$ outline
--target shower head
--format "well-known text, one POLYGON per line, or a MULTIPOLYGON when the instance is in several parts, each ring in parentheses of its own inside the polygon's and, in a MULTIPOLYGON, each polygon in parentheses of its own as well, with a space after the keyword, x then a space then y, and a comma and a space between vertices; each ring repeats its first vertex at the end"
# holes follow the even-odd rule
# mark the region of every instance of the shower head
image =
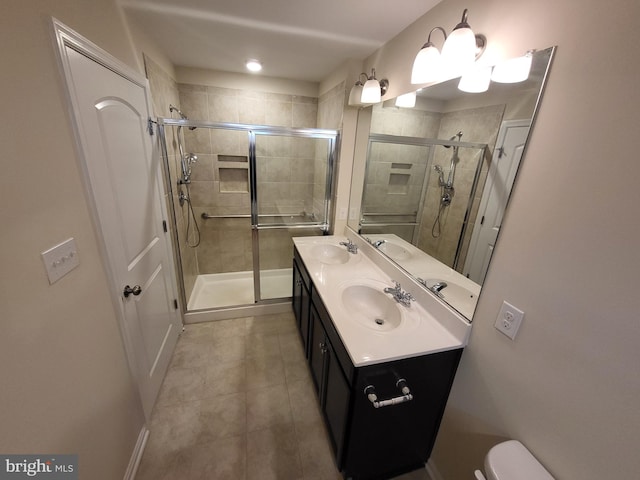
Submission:
MULTIPOLYGON (((453 141, 457 139, 457 141, 460 141, 463 134, 463 133, 464 132, 460 131, 459 132, 450 138, 449 137, 449 141, 453 141)), ((450 148, 452 146, 450 145, 442 145, 446 148, 450 148)))
POLYGON ((176 107, 171 104, 169 106, 170 113, 177 112, 180 117, 185 120, 189 118, 188 117, 176 107))
MULTIPOLYGON (((179 109, 171 104, 170 103, 169 108, 169 109, 171 113, 176 112, 180 116, 182 120, 188 120, 188 117, 179 109)), ((188 126, 189 130, 194 130, 198 127, 192 126, 188 126)))

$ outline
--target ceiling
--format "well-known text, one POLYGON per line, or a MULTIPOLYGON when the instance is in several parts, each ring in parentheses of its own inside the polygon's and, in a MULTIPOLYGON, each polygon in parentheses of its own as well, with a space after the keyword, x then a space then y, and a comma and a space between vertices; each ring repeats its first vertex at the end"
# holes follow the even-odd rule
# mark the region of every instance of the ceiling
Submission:
POLYGON ((175 66, 194 67, 224 71, 246 73, 245 62, 251 58, 259 59, 264 66, 260 75, 315 82, 320 82, 348 59, 363 60, 442 0, 400 0, 394 3, 385 0, 119 0, 134 29, 139 29, 158 46, 175 66))

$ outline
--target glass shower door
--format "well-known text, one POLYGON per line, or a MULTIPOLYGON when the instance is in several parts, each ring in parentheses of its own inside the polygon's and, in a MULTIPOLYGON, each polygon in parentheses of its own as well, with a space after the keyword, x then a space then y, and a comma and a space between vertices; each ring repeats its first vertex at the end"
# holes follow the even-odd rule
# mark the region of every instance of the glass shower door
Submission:
POLYGON ((333 131, 303 130, 255 131, 251 141, 255 160, 251 167, 252 195, 252 220, 254 239, 254 255, 255 295, 257 299, 266 300, 291 296, 293 236, 322 235, 328 228, 330 208, 331 183, 337 132, 333 131))
POLYGON ((338 132, 331 130, 305 129, 167 119, 159 119, 167 179, 173 211, 174 234, 183 301, 189 312, 280 302, 292 296, 292 236, 321 235, 328 230, 333 163, 338 132))

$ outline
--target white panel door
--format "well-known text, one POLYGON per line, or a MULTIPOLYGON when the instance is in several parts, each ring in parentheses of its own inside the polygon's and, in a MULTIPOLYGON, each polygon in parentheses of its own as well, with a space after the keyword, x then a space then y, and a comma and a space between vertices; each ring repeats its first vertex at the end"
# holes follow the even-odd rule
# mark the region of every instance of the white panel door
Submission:
POLYGON ((151 137, 147 130, 149 115, 147 85, 143 78, 134 81, 116 72, 113 66, 107 67, 66 44, 62 53, 79 138, 98 222, 108 258, 114 296, 118 298, 124 341, 132 371, 137 381, 145 414, 149 416, 159 390, 182 324, 175 300, 177 296, 168 239, 163 227, 165 207, 158 159, 154 159, 151 137))
POLYGON ((464 272, 469 278, 477 283, 481 284, 484 280, 499 231, 509 197, 523 152, 530 127, 530 120, 503 121, 496 143, 497 147, 489 171, 470 243, 469 251, 465 263, 464 272))

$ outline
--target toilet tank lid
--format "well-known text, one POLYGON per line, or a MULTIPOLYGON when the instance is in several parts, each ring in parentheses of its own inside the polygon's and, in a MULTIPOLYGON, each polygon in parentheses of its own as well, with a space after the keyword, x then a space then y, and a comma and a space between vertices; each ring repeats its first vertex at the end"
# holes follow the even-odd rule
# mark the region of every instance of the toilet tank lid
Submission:
POLYGON ((490 480, 554 480, 547 470, 535 458, 523 444, 515 440, 510 440, 491 447, 485 459, 485 467, 490 480))

